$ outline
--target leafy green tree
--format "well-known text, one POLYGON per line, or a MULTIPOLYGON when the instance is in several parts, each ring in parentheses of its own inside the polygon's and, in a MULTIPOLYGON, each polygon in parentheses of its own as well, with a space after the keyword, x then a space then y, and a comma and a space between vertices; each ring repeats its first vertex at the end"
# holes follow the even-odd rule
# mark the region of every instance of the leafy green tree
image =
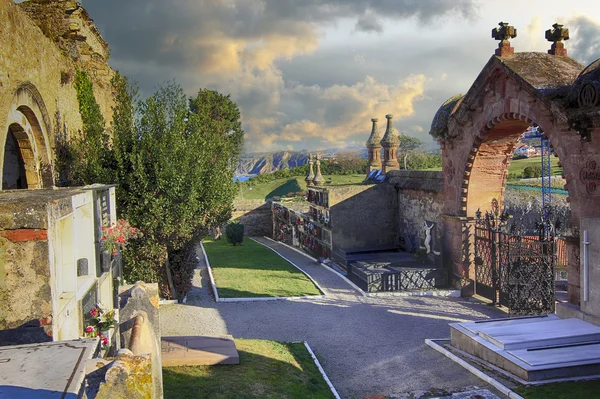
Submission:
POLYGON ((196 97, 188 99, 179 85, 169 82, 146 100, 139 103, 135 120, 131 103, 136 93, 122 77, 116 77, 117 92, 113 130, 115 134, 114 151, 118 177, 120 210, 122 215, 144 232, 144 243, 137 244, 138 253, 127 259, 125 270, 132 281, 142 276, 156 278, 165 274, 172 277, 178 297, 187 291, 193 268, 189 253, 194 248, 188 244, 197 238, 199 233, 211 225, 221 224, 229 219, 236 192, 233 177, 243 142, 239 110, 229 97, 209 90, 201 90, 196 97), (164 269, 151 274, 145 269, 152 258, 164 269), (150 260, 140 256, 139 252, 155 254, 150 260))
POLYGON ((410 153, 415 150, 422 146, 422 142, 419 138, 403 135, 402 135, 400 139, 400 143, 399 150, 400 154, 403 154, 403 161, 404 169, 408 169, 407 159, 410 153))

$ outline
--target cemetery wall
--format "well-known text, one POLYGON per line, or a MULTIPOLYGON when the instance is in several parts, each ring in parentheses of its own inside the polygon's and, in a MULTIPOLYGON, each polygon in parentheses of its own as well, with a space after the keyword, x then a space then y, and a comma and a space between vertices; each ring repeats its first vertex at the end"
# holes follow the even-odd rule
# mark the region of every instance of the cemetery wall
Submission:
POLYGON ((415 249, 423 246, 426 235, 424 224, 426 220, 429 226, 434 225, 432 232, 432 250, 441 252, 441 246, 443 231, 441 220, 443 212, 444 190, 442 172, 428 171, 412 171, 400 170, 388 173, 388 183, 396 188, 398 193, 398 228, 399 236, 410 242, 410 248, 415 249))
MULTIPOLYGON (((272 237, 273 233, 273 225, 271 207, 270 201, 258 200, 238 199, 233 201, 233 210, 231 220, 239 222, 245 225, 245 236, 263 236, 272 237)), ((307 212, 309 207, 307 201, 295 201, 293 202, 283 202, 284 205, 300 212, 307 212)))
POLYGON ((272 218, 270 204, 263 200, 235 200, 233 204, 232 220, 239 222, 245 225, 245 235, 250 236, 272 236, 272 218))
POLYGON ((392 244, 396 241, 397 227, 397 195, 393 186, 386 184, 376 185, 359 185, 332 187, 328 187, 330 206, 330 213, 332 229, 332 244, 334 249, 341 248, 358 248, 379 245, 392 244))

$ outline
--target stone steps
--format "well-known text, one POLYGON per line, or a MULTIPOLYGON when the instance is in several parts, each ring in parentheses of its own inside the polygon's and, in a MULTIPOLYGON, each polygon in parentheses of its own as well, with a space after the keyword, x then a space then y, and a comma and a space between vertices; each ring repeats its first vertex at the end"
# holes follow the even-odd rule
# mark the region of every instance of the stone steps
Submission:
POLYGON ((234 365, 240 363, 239 354, 237 350, 232 336, 227 335, 219 337, 199 336, 182 336, 162 337, 161 351, 162 353, 162 367, 188 366, 209 365, 234 365))

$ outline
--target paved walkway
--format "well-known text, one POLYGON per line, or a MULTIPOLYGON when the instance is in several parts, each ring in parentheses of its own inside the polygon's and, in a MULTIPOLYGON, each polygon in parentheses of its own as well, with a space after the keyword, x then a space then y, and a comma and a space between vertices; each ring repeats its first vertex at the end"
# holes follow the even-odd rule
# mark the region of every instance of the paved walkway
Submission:
POLYGON ((475 386, 491 389, 479 379, 423 343, 425 338, 449 338, 449 322, 501 317, 501 313, 493 308, 459 299, 420 297, 386 297, 371 298, 363 296, 337 275, 306 257, 280 244, 261 238, 260 242, 276 250, 311 275, 327 293, 327 298, 243 303, 216 303, 211 293, 206 268, 199 248, 198 253, 200 264, 194 279, 194 287, 187 297, 187 304, 161 306, 160 311, 162 335, 219 335, 230 334, 237 338, 267 339, 286 342, 306 340, 310 344, 342 398, 361 398, 368 395, 397 395, 408 392, 422 392, 434 389, 458 391, 475 386))

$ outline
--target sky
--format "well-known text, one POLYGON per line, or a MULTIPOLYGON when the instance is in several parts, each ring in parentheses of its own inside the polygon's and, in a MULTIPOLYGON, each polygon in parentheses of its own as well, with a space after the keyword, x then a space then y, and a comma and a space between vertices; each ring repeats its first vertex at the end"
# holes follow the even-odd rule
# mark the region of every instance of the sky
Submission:
POLYGON ((498 45, 490 31, 502 21, 516 26, 518 35, 511 42, 516 51, 547 51, 551 44, 544 39, 544 32, 557 21, 569 28, 571 39, 565 44, 571 57, 586 65, 600 57, 600 3, 596 0, 506 0, 502 1, 480 0, 126 0, 83 0, 83 4, 111 47, 110 65, 138 83, 142 96, 149 96, 162 83, 175 79, 190 96, 204 87, 230 95, 240 108, 246 137, 246 152, 340 148, 364 145, 371 128, 370 118, 379 118, 383 135, 385 114, 394 114, 394 127, 403 134, 417 137, 427 143, 433 142, 428 133, 435 112, 446 99, 467 91, 498 45))

